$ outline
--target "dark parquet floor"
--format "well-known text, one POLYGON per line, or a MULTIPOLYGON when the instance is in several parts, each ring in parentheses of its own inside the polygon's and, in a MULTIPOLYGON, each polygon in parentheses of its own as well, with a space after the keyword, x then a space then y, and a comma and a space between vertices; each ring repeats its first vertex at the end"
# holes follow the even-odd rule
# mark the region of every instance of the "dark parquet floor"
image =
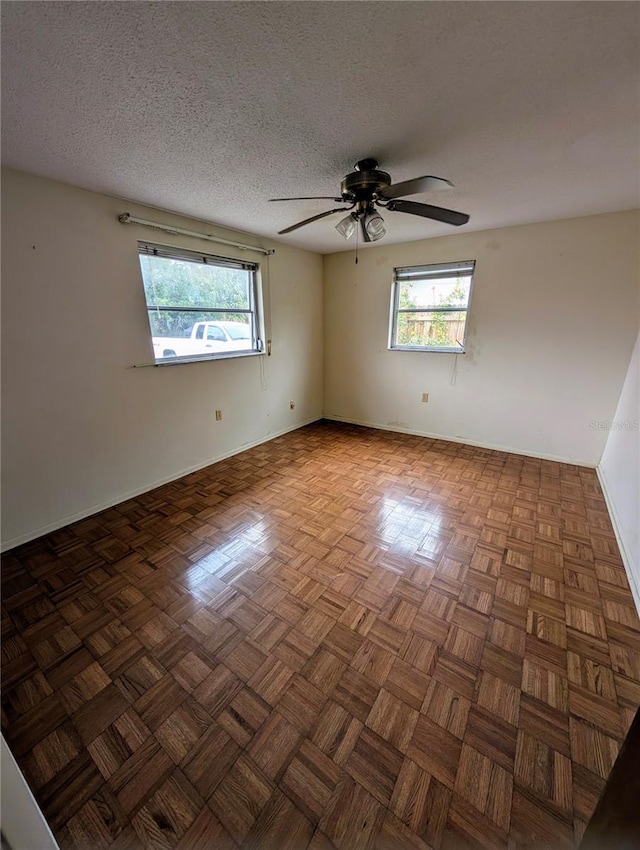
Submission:
POLYGON ((354 850, 361 848, 571 848, 581 838, 640 700, 640 627, 602 494, 594 470, 433 440, 321 422, 272 441, 18 548, 3 557, 3 732, 63 850, 173 849, 354 850))

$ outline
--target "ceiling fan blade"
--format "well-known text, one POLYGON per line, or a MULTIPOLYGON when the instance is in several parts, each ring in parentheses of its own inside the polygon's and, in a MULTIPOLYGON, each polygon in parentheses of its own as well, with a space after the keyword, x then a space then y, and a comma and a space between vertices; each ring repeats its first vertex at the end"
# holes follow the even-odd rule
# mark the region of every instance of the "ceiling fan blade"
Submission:
POLYGON ((466 214, 435 206, 400 199, 390 200, 387 206, 387 210, 403 212, 416 215, 457 226, 466 224, 469 220, 470 216, 466 214))
POLYGON ((335 202, 343 202, 343 197, 325 196, 310 196, 308 197, 280 198, 268 199, 270 202, 287 201, 310 200, 320 199, 325 200, 331 200, 335 202))
POLYGON ((447 180, 442 178, 431 176, 423 176, 395 184, 385 187, 378 192, 378 196, 385 199, 391 199, 438 189, 447 188, 451 188, 454 184, 447 180))
POLYGON ((306 225, 327 216, 340 212, 347 212, 352 208, 346 207, 342 207, 326 211, 306 219, 278 232, 279 235, 286 234, 306 225))

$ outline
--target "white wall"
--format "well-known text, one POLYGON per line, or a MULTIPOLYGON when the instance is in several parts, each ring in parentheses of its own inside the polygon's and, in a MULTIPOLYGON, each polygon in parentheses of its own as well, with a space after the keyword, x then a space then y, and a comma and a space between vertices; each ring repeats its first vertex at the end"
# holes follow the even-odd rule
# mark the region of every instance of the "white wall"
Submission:
POLYGON ((616 410, 609 431, 603 456, 598 471, 615 529, 637 608, 640 614, 640 541, 639 536, 640 514, 640 403, 639 395, 640 373, 640 335, 636 343, 616 410))
MULTIPOLYGON (((319 255, 255 239, 256 243, 277 249, 267 262, 255 253, 265 272, 265 296, 271 318, 266 335, 273 340, 272 357, 252 357, 158 368, 130 368, 153 360, 136 244, 138 238, 232 256, 249 256, 232 248, 119 223, 116 215, 124 212, 202 232, 203 223, 18 172, 3 169, 2 202, 2 463, 3 469, 2 540, 4 549, 137 493, 322 415, 322 260, 319 255), (214 409, 223 409, 223 421, 215 422, 214 409)), ((236 235, 238 241, 251 242, 250 236, 236 235)))
POLYGON ((352 251, 324 257, 324 308, 322 291, 323 258, 282 244, 264 266, 272 356, 155 368, 130 368, 153 359, 135 242, 140 238, 211 251, 213 244, 117 223, 122 211, 200 231, 202 223, 22 173, 3 170, 3 230, 2 539, 4 549, 308 421, 323 415, 323 313, 324 309, 324 415, 593 465, 601 459, 607 434, 590 423, 613 418, 638 326, 638 212, 626 212, 451 236, 401 245, 384 244, 362 251, 356 267, 352 251), (477 259, 467 355, 389 352, 386 341, 393 266, 462 259, 477 259), (215 423, 214 409, 223 409, 223 421, 215 423), (421 404, 421 392, 430 392, 429 404, 421 404))
POLYGON ((0 757, 2 794, 1 803, 1 821, 2 831, 12 850, 59 850, 58 845, 5 741, 4 736, 0 737, 0 757))
POLYGON ((361 251, 359 264, 355 266, 353 251, 325 256, 325 417, 403 430, 595 466, 600 461, 607 433, 592 427, 592 421, 612 419, 637 331, 638 301, 638 211, 632 211, 480 232, 464 233, 412 243, 375 246, 361 251), (466 355, 387 351, 390 293, 395 266, 476 259, 476 270, 466 355), (421 403, 422 392, 429 392, 429 403, 421 403))

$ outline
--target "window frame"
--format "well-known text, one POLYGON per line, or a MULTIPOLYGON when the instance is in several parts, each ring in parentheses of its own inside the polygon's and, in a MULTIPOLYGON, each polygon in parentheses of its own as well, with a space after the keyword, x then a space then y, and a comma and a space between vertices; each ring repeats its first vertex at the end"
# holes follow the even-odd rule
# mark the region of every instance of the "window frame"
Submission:
POLYGON ((421 264, 416 266, 402 266, 394 268, 391 295, 388 347, 390 351, 405 351, 466 354, 466 344, 468 333, 468 318, 471 307, 476 266, 476 260, 468 261, 454 261, 447 263, 421 264), (462 312, 468 314, 465 323, 464 336, 460 346, 434 346, 404 345, 395 343, 399 313, 449 313, 452 312, 462 312), (412 274, 416 281, 425 281, 432 277, 447 277, 456 278, 461 276, 460 271, 470 269, 469 296, 465 307, 399 308, 399 301, 401 284, 410 279, 412 274))
MULTIPOLYGON (((262 283, 261 267, 259 263, 160 244, 139 240, 137 244, 139 266, 145 304, 148 327, 155 365, 160 366, 261 355, 265 355, 262 283), (249 272, 249 308, 209 307, 190 307, 150 304, 147 300, 147 293, 141 261, 142 256, 152 256, 217 267, 239 269, 249 272), (227 352, 221 351, 164 357, 156 357, 153 347, 153 333, 150 318, 152 310, 171 312, 212 314, 212 321, 216 321, 215 314, 244 314, 250 317, 252 348, 234 350, 227 352)), ((206 342, 206 335, 203 330, 203 342, 206 342)))

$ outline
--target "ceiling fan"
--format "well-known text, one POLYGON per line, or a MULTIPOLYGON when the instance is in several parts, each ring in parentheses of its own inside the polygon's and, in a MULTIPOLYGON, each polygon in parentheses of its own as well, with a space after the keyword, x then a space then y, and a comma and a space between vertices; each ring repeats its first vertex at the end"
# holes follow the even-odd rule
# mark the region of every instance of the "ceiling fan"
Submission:
POLYGON ((424 217, 456 226, 467 224, 470 215, 435 206, 406 200, 402 196, 417 194, 430 190, 454 186, 449 180, 432 176, 424 176, 393 184, 389 174, 378 169, 377 160, 369 158, 358 161, 354 166, 355 170, 344 177, 341 182, 340 196, 324 196, 270 199, 270 201, 329 200, 349 205, 332 209, 315 215, 279 231, 279 235, 286 234, 327 216, 346 211, 348 215, 339 222, 336 228, 346 240, 355 233, 359 225, 365 242, 377 241, 386 234, 384 220, 376 207, 395 212, 401 212, 424 217))

